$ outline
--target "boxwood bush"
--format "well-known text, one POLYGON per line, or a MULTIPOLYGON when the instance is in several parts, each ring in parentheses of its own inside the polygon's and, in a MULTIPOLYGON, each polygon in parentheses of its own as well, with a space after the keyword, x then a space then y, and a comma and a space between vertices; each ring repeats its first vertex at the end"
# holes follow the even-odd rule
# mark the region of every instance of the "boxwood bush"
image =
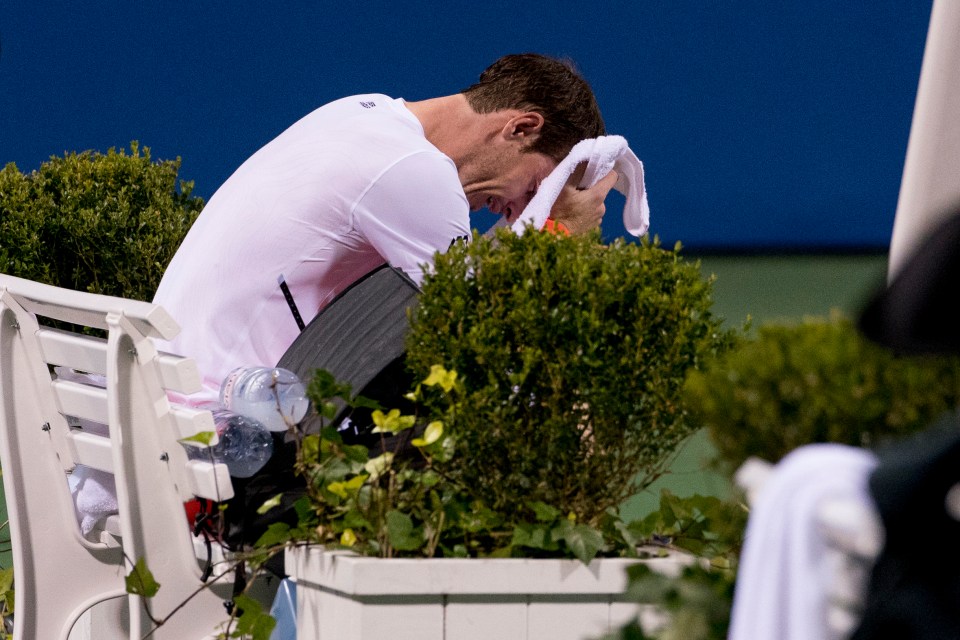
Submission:
POLYGON ((12 162, 0 170, 0 272, 67 288, 150 301, 167 264, 205 202, 191 194, 193 182, 177 181, 181 160, 152 161, 149 149, 132 142, 129 153, 110 149, 106 154, 87 152, 54 157, 31 173, 22 173, 12 162))
POLYGON ((798 446, 818 442, 831 442, 870 447, 924 429, 943 413, 960 406, 960 358, 903 358, 863 338, 851 321, 839 316, 827 319, 810 318, 796 324, 769 324, 758 328, 757 334, 705 371, 695 372, 689 379, 686 398, 698 421, 706 425, 722 459, 734 468, 752 455, 775 462, 798 446))
POLYGON ((677 445, 700 425, 689 420, 680 397, 686 375, 729 346, 732 336, 711 313, 711 283, 702 279, 697 265, 682 260, 678 247, 666 251, 656 242, 600 244, 598 236, 559 237, 533 232, 519 236, 500 231, 494 239, 478 237, 437 257, 434 273, 426 278, 407 344, 407 360, 418 380, 425 378, 435 363, 457 373, 464 392, 444 416, 455 452, 441 473, 455 480, 491 509, 515 520, 527 517, 530 504, 546 504, 582 522, 595 524, 607 508, 613 508, 661 475, 677 445))

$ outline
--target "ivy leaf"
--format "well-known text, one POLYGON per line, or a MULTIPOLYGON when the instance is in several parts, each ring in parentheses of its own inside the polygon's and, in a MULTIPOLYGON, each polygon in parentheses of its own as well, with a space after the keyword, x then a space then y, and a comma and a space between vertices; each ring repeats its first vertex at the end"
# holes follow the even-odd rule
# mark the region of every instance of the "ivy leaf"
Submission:
POLYGON ((371 480, 375 480, 383 473, 390 468, 394 455, 392 452, 385 452, 377 457, 369 460, 364 466, 364 468, 368 473, 371 480))
POLYGON ((161 585, 157 583, 151 571, 147 568, 145 559, 141 557, 136 562, 130 573, 125 578, 125 585, 127 593, 140 596, 146 598, 151 598, 157 594, 161 585))
POLYGON ((588 564, 597 554, 603 546, 604 542, 603 537, 600 532, 588 525, 584 524, 575 524, 565 533, 564 538, 567 546, 574 555, 578 559, 584 564, 588 564))
POLYGON ((255 543, 255 547, 270 547, 286 543, 290 538, 290 525, 282 522, 271 523, 268 528, 255 543))
POLYGON ((320 405, 326 400, 336 397, 348 398, 350 394, 352 386, 347 383, 341 383, 337 382, 333 374, 325 369, 318 369, 314 371, 307 389, 308 395, 315 405, 320 405))
POLYGON ((342 532, 340 539, 340 544, 346 547, 351 547, 355 545, 357 541, 357 537, 352 529, 348 528, 342 532))
POLYGON ((399 409, 392 409, 386 414, 379 410, 372 411, 371 416, 376 427, 371 432, 376 433, 387 432, 385 433, 395 434, 412 427, 415 422, 415 417, 411 415, 401 415, 399 409))
POLYGON ((269 640, 276 623, 275 619, 263 610, 259 602, 244 594, 239 594, 234 600, 237 607, 240 612, 237 618, 237 626, 235 631, 231 633, 231 637, 244 638, 250 638, 250 640, 269 640))
POLYGON ((364 408, 373 410, 382 409, 381 404, 375 400, 361 395, 359 395, 350 400, 349 405, 354 408, 364 408))
POLYGON ((331 401, 327 400, 317 404, 318 409, 317 410, 321 417, 327 420, 331 420, 336 417, 337 411, 337 405, 331 401))
POLYGON ((308 435, 303 438, 301 445, 300 455, 303 463, 308 464, 314 464, 319 460, 320 446, 320 438, 316 435, 308 435))
POLYGON ((512 546, 525 547, 550 551, 558 550, 559 546, 551 533, 551 529, 548 525, 542 524, 522 524, 516 526, 513 531, 512 546))
POLYGON ((423 385, 432 386, 439 385, 446 392, 450 392, 454 385, 458 374, 456 371, 448 371, 441 365, 431 365, 430 375, 423 381, 423 385))
POLYGON ((272 509, 280 505, 283 493, 281 493, 267 500, 258 508, 256 512, 261 515, 265 514, 272 509))
POLYGON ((401 512, 395 510, 391 510, 386 514, 387 534, 390 545, 399 550, 410 551, 420 548, 424 543, 422 537, 418 536, 410 516, 401 512))
POLYGON ((552 522, 556 520, 560 517, 561 511, 543 502, 535 501, 529 503, 530 508, 534 511, 536 519, 541 522, 552 522))
POLYGON ((361 474, 346 481, 330 483, 326 488, 333 493, 341 498, 346 499, 350 493, 354 493, 362 487, 364 483, 369 476, 361 474))
POLYGON ((426 447, 436 442, 442 436, 444 429, 443 421, 433 421, 427 425, 422 438, 415 438, 410 443, 417 447, 426 447))
POLYGON ((11 567, 0 570, 0 593, 4 593, 10 590, 13 585, 13 568, 11 567))
POLYGON ((179 442, 184 443, 190 443, 195 442, 206 446, 210 446, 212 441, 217 435, 215 431, 203 431, 191 436, 179 439, 179 442))
POLYGON ((367 447, 363 445, 358 444, 356 445, 343 445, 342 450, 346 458, 351 461, 364 463, 369 460, 369 451, 367 447))
POLYGON ((293 506, 298 518, 298 524, 311 526, 316 520, 316 513, 312 505, 310 500, 306 495, 294 502, 293 506))

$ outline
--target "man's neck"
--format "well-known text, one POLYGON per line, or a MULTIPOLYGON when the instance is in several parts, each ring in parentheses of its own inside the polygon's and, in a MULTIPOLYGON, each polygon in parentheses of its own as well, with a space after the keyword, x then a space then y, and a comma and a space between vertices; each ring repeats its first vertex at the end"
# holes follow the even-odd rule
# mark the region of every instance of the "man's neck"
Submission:
POLYGON ((498 133, 511 115, 506 111, 483 114, 475 112, 462 93, 414 102, 407 102, 406 105, 423 126, 425 137, 444 154, 451 158, 459 168, 464 160, 471 156, 477 146, 485 144, 498 133))

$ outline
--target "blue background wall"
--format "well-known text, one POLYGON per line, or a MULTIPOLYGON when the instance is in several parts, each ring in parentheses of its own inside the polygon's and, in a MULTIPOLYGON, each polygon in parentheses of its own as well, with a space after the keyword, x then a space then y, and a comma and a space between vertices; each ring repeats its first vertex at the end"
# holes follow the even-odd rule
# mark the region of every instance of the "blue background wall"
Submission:
MULTIPOLYGON (((374 90, 414 100, 454 92, 469 85, 486 65, 505 52, 533 51, 572 58, 594 87, 610 132, 625 135, 646 166, 653 232, 670 244, 679 239, 690 248, 766 249, 885 247, 889 241, 932 0, 763 2, 743 0, 661 0, 595 3, 570 1, 401 3, 371 0, 361 3, 289 2, 46 2, 6 0, 0 7, 0 165, 12 161, 25 171, 62 152, 127 146, 134 139, 151 148, 155 158, 183 157, 182 177, 196 182, 196 193, 208 197, 246 157, 301 116, 329 99, 374 90)), ((609 215, 603 230, 609 238, 623 233, 618 215, 609 215)))

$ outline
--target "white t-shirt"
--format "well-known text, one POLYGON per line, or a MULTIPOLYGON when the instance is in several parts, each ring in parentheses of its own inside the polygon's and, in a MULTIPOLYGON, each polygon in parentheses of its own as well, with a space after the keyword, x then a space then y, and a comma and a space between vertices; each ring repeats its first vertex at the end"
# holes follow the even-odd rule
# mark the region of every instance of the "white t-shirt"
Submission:
POLYGON ((436 251, 446 250, 455 239, 470 234, 469 207, 453 162, 426 139, 420 122, 399 99, 373 94, 348 97, 328 104, 307 115, 253 155, 214 194, 190 230, 162 278, 154 300, 170 312, 183 329, 180 335, 160 348, 195 358, 209 394, 216 391, 226 374, 238 366, 275 365, 300 332, 277 281, 282 273, 304 321, 308 323, 330 300, 361 277, 386 261, 419 282, 436 251))

